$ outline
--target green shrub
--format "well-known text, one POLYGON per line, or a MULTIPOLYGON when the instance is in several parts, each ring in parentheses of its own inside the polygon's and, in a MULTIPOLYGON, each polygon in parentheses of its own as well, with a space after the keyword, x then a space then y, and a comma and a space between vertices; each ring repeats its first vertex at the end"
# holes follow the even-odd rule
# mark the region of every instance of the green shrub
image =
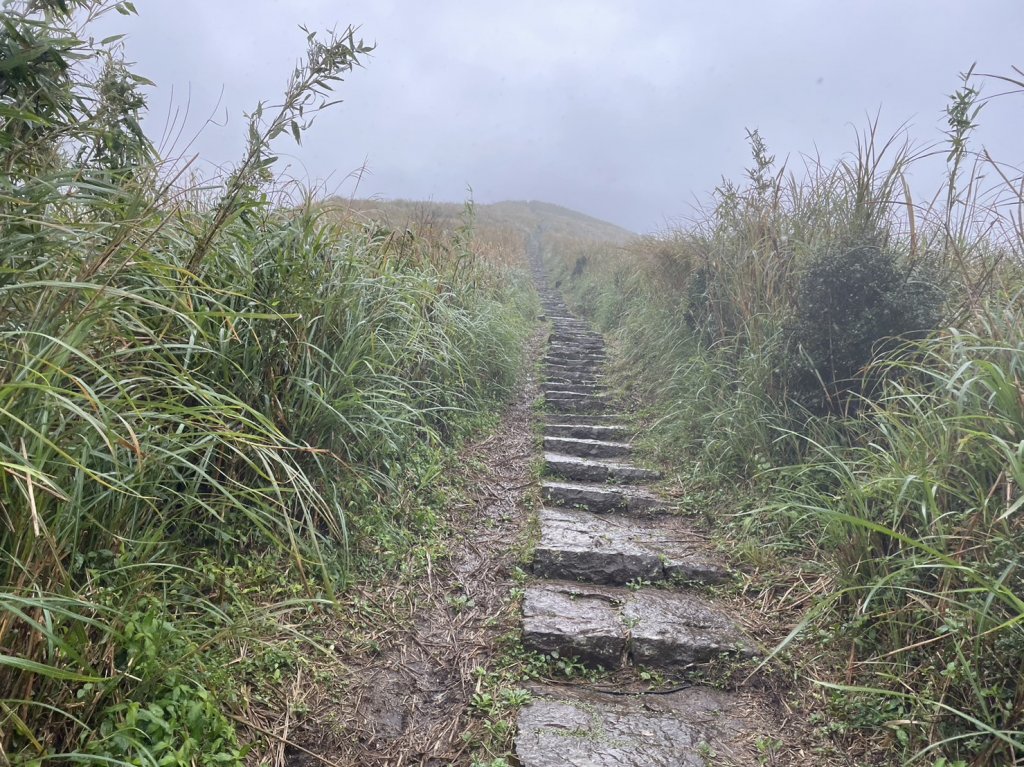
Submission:
POLYGON ((862 392, 865 369, 872 360, 900 342, 901 338, 919 337, 934 328, 943 315, 942 297, 937 288, 908 273, 891 251, 875 244, 839 245, 828 250, 805 267, 799 277, 795 292, 795 306, 786 326, 786 348, 783 363, 787 395, 814 412, 841 412, 851 403, 851 396, 862 392))

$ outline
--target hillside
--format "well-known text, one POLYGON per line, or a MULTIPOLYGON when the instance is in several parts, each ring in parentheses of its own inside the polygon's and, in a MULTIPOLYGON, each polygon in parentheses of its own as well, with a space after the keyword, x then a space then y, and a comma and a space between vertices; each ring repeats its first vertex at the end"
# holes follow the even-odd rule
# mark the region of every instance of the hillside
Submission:
MULTIPOLYGON (((634 233, 616 225, 555 204, 539 201, 503 201, 489 204, 474 204, 474 228, 485 240, 496 235, 520 238, 539 231, 549 238, 616 245, 624 245, 635 237, 634 233)), ((382 221, 395 228, 408 229, 427 235, 453 230, 462 223, 466 207, 464 203, 434 202, 428 201, 330 198, 324 205, 343 216, 382 221)))

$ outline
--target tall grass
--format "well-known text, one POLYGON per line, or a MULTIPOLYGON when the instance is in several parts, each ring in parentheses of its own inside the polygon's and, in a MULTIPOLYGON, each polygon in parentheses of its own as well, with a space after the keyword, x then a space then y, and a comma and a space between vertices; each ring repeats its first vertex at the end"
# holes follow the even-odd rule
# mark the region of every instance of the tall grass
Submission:
POLYGON ((469 235, 430 240, 366 225, 336 224, 311 201, 278 207, 268 203, 270 141, 327 102, 328 92, 368 49, 351 34, 309 39, 309 57, 292 75, 282 109, 264 122, 260 108, 252 116, 247 154, 219 193, 186 189, 166 173, 139 129, 138 81, 111 51, 75 32, 75 20, 131 4, 67 3, 5 6, 0 41, 4 67, 0 215, 0 763, 233 764, 245 756, 231 715, 246 713, 241 685, 253 683, 238 653, 249 642, 261 643, 267 621, 330 598, 352 573, 352 561, 414 538, 420 519, 408 497, 434 475, 441 450, 474 425, 513 385, 530 305, 519 273, 479 260, 469 235), (263 596, 237 584, 247 577, 268 588, 263 596), (273 575, 251 566, 270 557, 273 575))
MULTIPOLYGON (((829 732, 870 734, 892 762, 1005 766, 1024 760, 1024 609, 1021 533, 1024 365, 1019 173, 972 149, 970 140, 983 102, 978 77, 969 71, 949 104, 945 144, 917 150, 904 133, 882 140, 874 120, 857 138, 855 151, 831 167, 811 158, 799 171, 778 167, 758 133, 750 134, 753 164, 745 184, 724 183, 688 226, 614 250, 550 258, 550 266, 580 310, 589 313, 616 339, 623 379, 646 409, 650 445, 686 481, 742 488, 762 499, 760 505, 742 502, 728 529, 763 568, 774 551, 797 569, 812 558, 819 573, 811 611, 796 620, 787 644, 826 637, 837 667, 811 666, 807 671, 830 691, 829 732), (926 204, 911 192, 908 171, 941 155, 947 159, 947 182, 926 204)), ((803 584, 781 569, 775 575, 797 590, 803 584)))

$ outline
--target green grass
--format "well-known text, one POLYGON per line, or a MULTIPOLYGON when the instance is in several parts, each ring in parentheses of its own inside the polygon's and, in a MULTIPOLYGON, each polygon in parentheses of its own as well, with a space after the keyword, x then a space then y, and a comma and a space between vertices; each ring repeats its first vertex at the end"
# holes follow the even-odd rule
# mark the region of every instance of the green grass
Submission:
POLYGON ((885 763, 1007 765, 1024 759, 1024 602, 1021 470, 1024 441, 1023 241, 1013 212, 1020 203, 1020 179, 971 147, 970 136, 982 105, 978 78, 967 72, 950 105, 944 145, 916 152, 904 134, 881 141, 873 123, 858 137, 856 151, 831 167, 811 162, 799 173, 778 167, 757 132, 750 135, 754 163, 744 184, 723 183, 689 226, 619 248, 549 254, 548 265, 576 307, 612 336, 620 380, 641 407, 648 451, 667 468, 682 492, 713 502, 705 517, 725 535, 766 592, 809 607, 783 628, 776 658, 804 658, 800 670, 824 691, 828 707, 817 720, 843 744, 855 740, 885 763), (941 149, 947 155, 948 180, 929 205, 918 204, 906 173, 941 149))
MULTIPOLYGON (((246 154, 220 188, 184 189, 138 130, 138 80, 101 45, 76 38, 68 14, 58 8, 45 17, 21 3, 4 9, 0 48, 6 68, 0 159, 6 172, 0 190, 0 730, 0 760, 13 763, 238 764, 248 751, 236 725, 256 705, 273 706, 273 687, 292 671, 310 640, 296 629, 361 572, 371 572, 432 524, 432 504, 444 452, 479 425, 516 383, 521 345, 533 307, 525 277, 514 266, 486 261, 475 252, 470 209, 459 230, 426 237, 371 223, 336 223, 311 201, 274 206, 271 142, 286 132, 300 135, 308 119, 369 49, 351 35, 309 38, 309 57, 293 73, 279 111, 254 110, 246 154)), ((100 3, 73 2, 69 10, 99 13, 100 3)))

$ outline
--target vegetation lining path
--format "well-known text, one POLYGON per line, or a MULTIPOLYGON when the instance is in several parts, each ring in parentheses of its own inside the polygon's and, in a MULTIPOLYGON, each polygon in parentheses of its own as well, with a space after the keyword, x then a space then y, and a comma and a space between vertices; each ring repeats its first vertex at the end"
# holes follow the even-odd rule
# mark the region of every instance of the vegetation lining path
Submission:
POLYGON ((524 767, 575 765, 704 765, 712 753, 728 757, 737 764, 755 763, 757 734, 763 731, 763 720, 742 696, 686 683, 655 694, 638 692, 640 679, 687 678, 695 669, 725 657, 750 657, 755 650, 734 619, 700 591, 728 576, 700 535, 678 516, 671 515, 658 496, 639 484, 657 475, 630 463, 629 431, 620 421, 601 381, 605 352, 602 338, 586 322, 570 315, 558 292, 548 289, 541 264, 534 262, 534 274, 552 330, 545 360, 544 462, 551 479, 541 486, 544 505, 540 512, 540 539, 532 562, 536 581, 526 589, 523 610, 523 636, 526 649, 619 672, 610 685, 567 688, 549 686, 535 689, 536 698, 519 713, 516 755, 524 767))

